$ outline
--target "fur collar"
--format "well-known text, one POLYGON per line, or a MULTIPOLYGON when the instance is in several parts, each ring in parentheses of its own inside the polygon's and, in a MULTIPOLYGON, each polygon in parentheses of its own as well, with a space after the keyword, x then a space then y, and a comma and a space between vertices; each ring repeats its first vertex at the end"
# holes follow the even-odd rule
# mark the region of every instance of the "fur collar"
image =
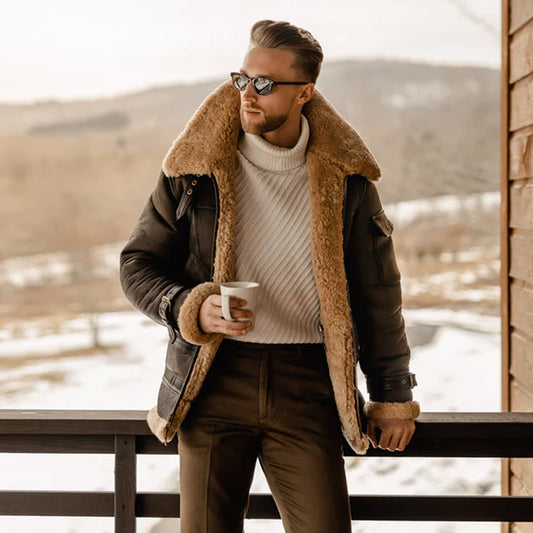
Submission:
MULTIPOLYGON (((214 168, 224 159, 235 157, 239 136, 241 132, 239 112, 240 106, 240 95, 228 80, 215 89, 203 102, 188 122, 184 130, 176 139, 166 155, 162 166, 166 175, 176 177, 187 174, 200 175, 212 173, 214 168)), ((335 109, 316 88, 312 97, 304 106, 302 112, 308 120, 311 131, 307 154, 314 154, 326 163, 334 165, 341 171, 339 175, 361 174, 370 180, 377 181, 381 178, 381 171, 373 155, 366 146, 357 132, 335 109)))

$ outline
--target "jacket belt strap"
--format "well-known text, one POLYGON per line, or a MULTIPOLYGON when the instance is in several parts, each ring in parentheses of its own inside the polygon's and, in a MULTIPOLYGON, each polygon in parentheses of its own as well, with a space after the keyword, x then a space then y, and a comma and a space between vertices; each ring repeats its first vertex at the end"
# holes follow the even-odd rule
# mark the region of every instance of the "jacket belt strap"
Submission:
POLYGON ((381 379, 377 379, 367 378, 367 382, 370 388, 379 387, 383 390, 389 390, 405 388, 412 388, 418 385, 415 374, 413 373, 410 373, 392 378, 390 377, 381 379))
POLYGON ((181 289, 181 286, 173 286, 162 296, 158 311, 160 316, 162 320, 168 328, 171 341, 172 342, 176 339, 175 325, 171 315, 172 308, 172 300, 181 289))

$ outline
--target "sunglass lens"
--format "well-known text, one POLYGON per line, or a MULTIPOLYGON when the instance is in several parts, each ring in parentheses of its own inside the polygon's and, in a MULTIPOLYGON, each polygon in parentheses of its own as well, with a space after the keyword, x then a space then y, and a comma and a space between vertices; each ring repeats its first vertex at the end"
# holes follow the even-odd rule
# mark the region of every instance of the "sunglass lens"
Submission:
POLYGON ((248 85, 249 79, 247 76, 241 74, 237 74, 232 76, 234 86, 241 91, 244 91, 248 85))
POLYGON ((266 95, 270 93, 272 88, 272 83, 270 79, 264 78, 258 77, 260 78, 255 79, 254 86, 258 94, 262 95, 266 95))

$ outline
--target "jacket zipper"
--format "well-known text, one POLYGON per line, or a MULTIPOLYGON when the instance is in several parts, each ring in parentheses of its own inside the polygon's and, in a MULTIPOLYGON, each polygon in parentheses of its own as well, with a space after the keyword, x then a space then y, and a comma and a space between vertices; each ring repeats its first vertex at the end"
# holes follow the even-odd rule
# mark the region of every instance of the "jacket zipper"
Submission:
MULTIPOLYGON (((215 226, 212 241, 210 280, 211 282, 213 280, 216 234, 218 229, 219 207, 218 188, 214 176, 211 177, 215 192, 215 226)), ((188 383, 191 373, 196 361, 201 346, 198 346, 195 351, 192 362, 190 366, 183 384, 181 393, 179 395, 172 413, 165 427, 165 445, 166 447, 168 442, 167 439, 168 431, 173 420, 174 420, 177 406, 188 383)))

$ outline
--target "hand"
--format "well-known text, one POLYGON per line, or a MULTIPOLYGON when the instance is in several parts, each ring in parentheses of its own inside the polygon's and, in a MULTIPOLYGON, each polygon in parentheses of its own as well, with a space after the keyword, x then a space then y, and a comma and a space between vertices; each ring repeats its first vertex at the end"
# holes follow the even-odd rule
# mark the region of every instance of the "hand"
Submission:
MULTIPOLYGON (((248 329, 252 324, 248 321, 229 321, 224 318, 222 310, 221 294, 212 294, 204 300, 200 308, 199 315, 199 324, 202 331, 206 333, 222 333, 226 335, 245 335, 248 329)), ((234 319, 241 318, 250 318, 252 315, 252 311, 245 309, 238 309, 246 305, 246 301, 238 298, 230 297, 229 303, 231 314, 234 319)))
POLYGON ((415 431, 415 426, 414 419, 368 419, 367 424, 367 434, 374 448, 378 447, 382 449, 387 449, 390 451, 403 451, 411 439, 415 431), (381 433, 378 444, 376 436, 376 428, 381 429, 381 433))

